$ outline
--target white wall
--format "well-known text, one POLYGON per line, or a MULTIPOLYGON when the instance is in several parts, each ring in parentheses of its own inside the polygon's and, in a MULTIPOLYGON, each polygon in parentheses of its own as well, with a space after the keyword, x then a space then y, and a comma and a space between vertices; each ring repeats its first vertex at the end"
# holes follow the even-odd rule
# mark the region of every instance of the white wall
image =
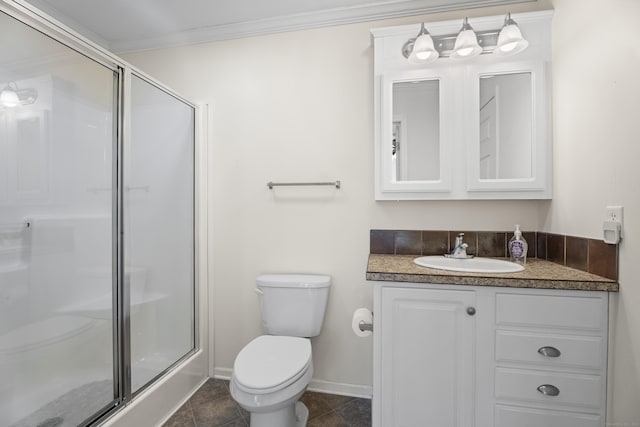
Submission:
POLYGON ((640 425, 640 309, 639 263, 640 251, 637 240, 640 235, 640 200, 636 187, 640 181, 640 170, 637 163, 640 158, 640 81, 639 77, 640 63, 640 27, 632 24, 640 14, 640 2, 633 0, 562 0, 554 2, 555 12, 553 28, 554 145, 554 200, 540 212, 545 230, 581 236, 602 238, 601 228, 605 205, 619 204, 625 207, 625 237, 619 249, 620 293, 613 296, 612 328, 613 334, 610 341, 609 422, 613 425, 640 425))
POLYGON ((640 202, 632 189, 640 174, 634 167, 638 154, 640 84, 635 76, 640 66, 640 49, 630 43, 640 38, 638 26, 630 21, 639 15, 640 4, 634 0, 543 0, 533 3, 471 10, 281 34, 131 54, 125 58, 192 99, 212 103, 211 149, 213 250, 210 260, 213 273, 216 372, 230 372, 235 356, 245 343, 260 333, 259 306, 253 290, 255 276, 263 272, 286 271, 321 272, 332 274, 334 281, 323 335, 314 341, 315 379, 364 387, 371 384, 372 345, 370 339, 357 339, 350 331, 350 315, 358 306, 371 306, 371 285, 364 279, 368 249, 368 234, 370 228, 424 229, 509 229, 518 222, 526 229, 538 229, 588 237, 600 238, 602 210, 607 203, 626 205, 626 240, 620 250, 621 290, 614 307, 615 332, 612 347, 610 422, 640 422, 640 314, 634 308, 640 301, 640 290, 631 279, 640 272, 633 258, 640 254, 630 242, 637 233, 640 202), (546 9, 555 8, 553 46, 555 190, 553 201, 509 201, 375 202, 373 198, 373 67, 370 28, 427 21, 546 9), (341 179, 343 189, 313 188, 267 190, 268 180, 311 180, 341 179), (591 53, 587 42, 594 41, 602 49, 591 53), (620 35, 627 35, 629 42, 619 42, 620 35))

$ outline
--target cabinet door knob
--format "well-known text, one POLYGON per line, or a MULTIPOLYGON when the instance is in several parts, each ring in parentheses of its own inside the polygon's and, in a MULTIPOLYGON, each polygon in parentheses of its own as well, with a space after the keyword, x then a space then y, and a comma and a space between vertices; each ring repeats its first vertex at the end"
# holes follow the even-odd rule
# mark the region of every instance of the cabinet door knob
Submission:
POLYGON ((469 306, 471 307, 467 307, 466 311, 468 315, 472 316, 476 314, 476 310, 475 307, 469 306))
POLYGON ((560 393, 560 391, 556 386, 548 384, 545 384, 538 386, 537 389, 540 393, 546 396, 558 396, 560 393))
POLYGON ((538 349, 538 353, 546 357, 550 357, 555 358, 560 356, 561 354, 560 350, 554 347, 550 346, 544 346, 538 349))

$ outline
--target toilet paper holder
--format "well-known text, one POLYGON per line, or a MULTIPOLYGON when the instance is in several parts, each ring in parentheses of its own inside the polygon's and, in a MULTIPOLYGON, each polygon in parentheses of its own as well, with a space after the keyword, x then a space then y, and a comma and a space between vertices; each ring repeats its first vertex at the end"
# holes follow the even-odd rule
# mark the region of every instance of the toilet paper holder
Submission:
POLYGON ((373 331, 373 325, 374 321, 373 314, 371 310, 365 307, 361 307, 354 311, 351 323, 351 327, 354 334, 359 337, 367 337, 371 335, 373 331))
POLYGON ((363 320, 361 320, 358 324, 359 329, 364 332, 365 331, 373 331, 373 325, 372 323, 368 323, 363 320))

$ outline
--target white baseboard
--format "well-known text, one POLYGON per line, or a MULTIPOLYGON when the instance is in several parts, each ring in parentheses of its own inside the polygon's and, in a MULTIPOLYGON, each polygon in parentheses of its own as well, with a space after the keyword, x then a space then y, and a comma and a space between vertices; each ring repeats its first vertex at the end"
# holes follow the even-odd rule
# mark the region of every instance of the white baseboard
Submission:
MULTIPOLYGON (((372 395, 372 386, 333 382, 317 379, 312 379, 308 388, 309 391, 363 398, 371 399, 372 395)), ((226 368, 216 367, 214 376, 219 379, 230 380, 232 373, 232 369, 226 368)))
POLYGON ((228 368, 215 367, 214 372, 214 377, 218 379, 229 380, 231 379, 232 373, 232 369, 228 368))
POLYGON ((371 399, 373 391, 372 386, 366 385, 361 385, 345 383, 340 383, 316 379, 312 379, 308 387, 309 391, 319 392, 354 397, 371 399))

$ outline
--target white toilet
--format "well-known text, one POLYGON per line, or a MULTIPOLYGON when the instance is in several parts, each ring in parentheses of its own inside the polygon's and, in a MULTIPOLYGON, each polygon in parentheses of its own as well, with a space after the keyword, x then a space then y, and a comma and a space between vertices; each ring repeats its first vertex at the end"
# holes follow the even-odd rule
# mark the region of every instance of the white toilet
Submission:
POLYGON ((309 337, 319 336, 323 323, 331 278, 325 275, 281 274, 268 274, 257 277, 257 291, 261 296, 263 327, 266 334, 258 337, 246 345, 239 353, 235 359, 230 387, 231 394, 237 403, 251 414, 251 427, 305 427, 308 416, 308 411, 305 405, 298 400, 307 387, 313 375, 312 353, 309 337))

